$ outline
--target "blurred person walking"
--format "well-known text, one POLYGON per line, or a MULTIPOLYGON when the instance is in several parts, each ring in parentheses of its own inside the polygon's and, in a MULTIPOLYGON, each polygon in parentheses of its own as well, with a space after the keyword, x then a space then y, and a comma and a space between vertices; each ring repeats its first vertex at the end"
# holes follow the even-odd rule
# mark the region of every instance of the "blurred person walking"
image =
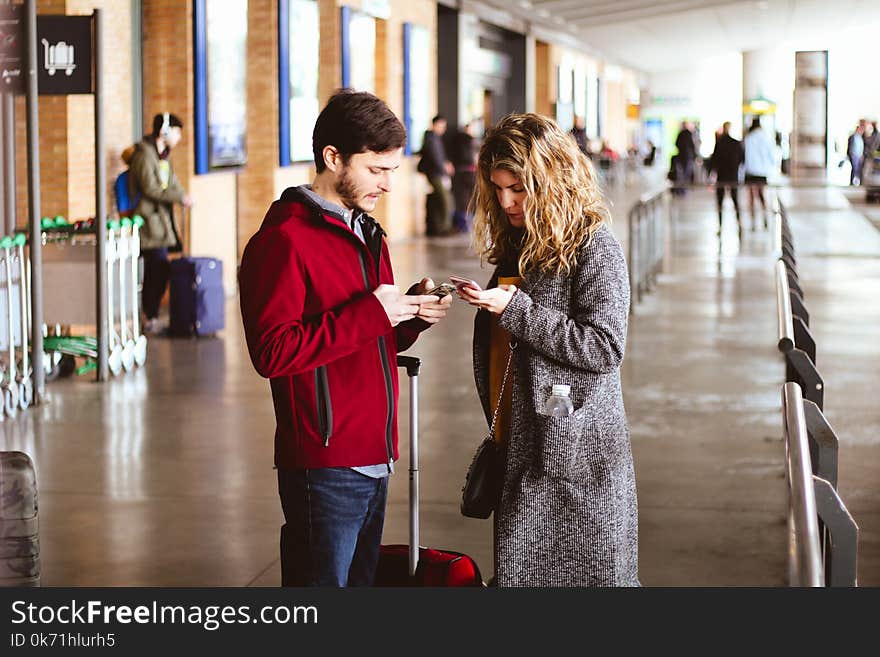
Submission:
MULTIPOLYGON (((863 185, 870 186, 875 178, 875 172, 878 168, 876 159, 880 158, 880 133, 878 129, 877 121, 866 121, 864 135, 864 149, 861 174, 861 181, 863 185)), ((877 182, 872 185, 877 186, 877 182)))
POLYGON ((433 191, 426 198, 426 235, 431 236, 440 236, 448 234, 452 231, 452 216, 453 200, 451 192, 451 177, 454 172, 453 164, 447 158, 443 137, 447 129, 447 121, 441 114, 432 118, 432 126, 424 134, 421 156, 417 170, 425 175, 433 191))
POLYGON ((472 120, 465 125, 463 130, 457 133, 453 142, 452 162, 455 170, 452 180, 452 189, 455 206, 455 211, 453 217, 453 227, 456 231, 466 233, 470 231, 473 216, 468 209, 475 186, 476 166, 479 144, 477 137, 478 126, 476 121, 472 120))
POLYGON ((756 220, 755 207, 756 196, 760 201, 763 212, 763 224, 766 229, 768 224, 766 201, 764 193, 764 188, 767 183, 768 177, 772 175, 775 169, 775 146, 773 141, 761 126, 760 117, 756 116, 753 120, 748 132, 743 142, 744 148, 744 162, 745 182, 749 191, 750 213, 754 224, 756 220))
MULTIPOLYGON (((677 153, 671 160, 673 181, 679 185, 689 185, 693 182, 696 148, 691 123, 683 121, 675 142, 677 153)), ((678 195, 684 195, 686 191, 685 186, 672 190, 678 195)))
POLYGON ((570 133, 581 151, 583 153, 588 157, 592 156, 589 146, 589 141, 590 141, 585 129, 585 122, 583 116, 575 116, 574 123, 570 133))
POLYGON ((865 128, 865 123, 864 119, 859 122, 854 131, 849 137, 847 143, 847 157, 851 165, 850 180, 849 184, 853 186, 861 184, 863 164, 867 150, 868 139, 865 128))
MULTIPOLYGON (((722 231, 723 209, 723 201, 727 189, 733 203, 735 211, 739 237, 742 238, 742 226, 740 210, 738 200, 738 188, 740 168, 744 160, 744 151, 742 143, 734 138, 729 133, 731 122, 724 122, 721 133, 716 136, 715 148, 709 161, 708 169, 716 174, 716 184, 715 189, 718 214, 718 230, 716 234, 720 237, 722 231)), ((756 229, 756 225, 753 218, 752 229, 756 229)))

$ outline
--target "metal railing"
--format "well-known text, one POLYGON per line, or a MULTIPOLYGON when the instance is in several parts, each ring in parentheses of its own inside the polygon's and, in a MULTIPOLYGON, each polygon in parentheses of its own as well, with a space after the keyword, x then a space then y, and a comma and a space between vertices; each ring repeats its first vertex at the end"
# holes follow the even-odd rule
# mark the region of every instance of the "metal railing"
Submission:
POLYGON ((838 438, 818 406, 803 397, 798 383, 788 382, 782 388, 782 409, 786 456, 786 475, 789 492, 788 533, 788 570, 790 586, 818 586, 857 587, 858 527, 837 491, 838 438))
POLYGON ((781 352, 786 353, 795 347, 795 341, 792 312, 785 264, 781 259, 776 262, 777 317, 778 323, 778 348, 781 352))
POLYGON ((783 421, 786 458, 786 475, 789 491, 788 531, 789 547, 788 555, 789 581, 790 586, 820 587, 825 585, 814 487, 811 480, 812 472, 804 413, 800 387, 791 381, 783 385, 782 397, 783 421))
POLYGON ((661 189, 644 195, 630 209, 628 217, 629 238, 628 247, 628 259, 631 299, 630 310, 632 314, 636 303, 641 302, 643 295, 653 289, 659 273, 662 269, 666 252, 666 218, 668 214, 667 185, 661 189))
POLYGON ((809 320, 798 279, 793 239, 784 206, 778 203, 775 235, 779 257, 775 268, 777 296, 778 348, 786 358, 786 381, 782 390, 782 411, 786 456, 786 475, 789 491, 788 536, 789 540, 788 559, 789 585, 794 586, 857 586, 858 527, 837 492, 838 472, 838 438, 822 412, 824 384, 816 368, 816 346, 809 329, 809 320))

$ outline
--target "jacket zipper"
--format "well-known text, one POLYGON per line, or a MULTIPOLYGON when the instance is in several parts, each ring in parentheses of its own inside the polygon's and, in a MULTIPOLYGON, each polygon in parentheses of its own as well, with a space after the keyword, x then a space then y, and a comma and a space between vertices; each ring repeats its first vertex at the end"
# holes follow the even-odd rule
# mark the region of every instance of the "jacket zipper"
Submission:
POLYGON ((319 429, 323 441, 324 447, 328 447, 333 428, 333 422, 332 405, 326 366, 319 366, 315 371, 316 410, 319 429))
MULTIPOLYGON (((386 346, 385 337, 379 336, 378 341, 378 345, 380 357, 383 368, 386 390, 386 449, 389 465, 393 460, 393 452, 392 429, 393 410, 392 406, 393 390, 386 346)), ((370 290, 370 285, 368 277, 366 265, 363 254, 360 252, 359 257, 366 290, 370 290)), ((379 258, 377 258, 377 281, 378 277, 379 258)))
MULTIPOLYGON (((384 376, 386 391, 386 434, 385 438, 388 468, 390 472, 390 465, 393 461, 393 447, 392 432, 393 410, 392 402, 393 396, 393 390, 390 367, 387 353, 385 337, 379 336, 378 345, 384 376)), ((370 284, 363 252, 359 250, 359 258, 366 291, 371 292, 370 284)), ((363 241, 351 231, 343 231, 348 235, 352 235, 360 247, 370 250, 366 242, 368 238, 365 231, 363 241)), ((377 281, 380 281, 381 255, 381 239, 375 257, 377 273, 377 281)), ((330 404, 329 387, 326 389, 326 403, 325 410, 329 410, 329 423, 332 431, 332 408, 330 404)), ((326 448, 329 444, 329 431, 324 438, 326 448)), ((319 425, 322 416, 319 408, 319 425)), ((326 384, 326 370, 323 378, 326 384)), ((318 383, 316 370, 316 389, 318 383)), ((372 226, 374 232, 377 226, 372 226)))

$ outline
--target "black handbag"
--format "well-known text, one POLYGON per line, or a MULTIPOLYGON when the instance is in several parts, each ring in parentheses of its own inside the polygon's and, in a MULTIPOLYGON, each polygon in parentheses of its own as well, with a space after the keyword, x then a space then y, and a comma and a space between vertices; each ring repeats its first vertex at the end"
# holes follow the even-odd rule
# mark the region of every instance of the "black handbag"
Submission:
POLYGON ((503 380, 488 436, 480 444, 468 469, 462 491, 461 513, 466 517, 481 519, 487 519, 498 506, 501 498, 503 479, 503 450, 496 442, 494 433, 495 427, 510 369, 515 344, 512 342, 503 380))

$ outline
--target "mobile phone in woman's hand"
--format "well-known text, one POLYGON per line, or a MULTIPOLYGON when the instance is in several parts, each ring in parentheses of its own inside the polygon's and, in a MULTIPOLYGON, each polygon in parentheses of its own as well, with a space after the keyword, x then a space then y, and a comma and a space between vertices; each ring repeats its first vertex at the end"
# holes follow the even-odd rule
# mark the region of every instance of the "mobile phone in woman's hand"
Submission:
POLYGON ((450 282, 454 284, 456 288, 460 291, 462 287, 468 287, 478 291, 482 290, 481 286, 476 282, 474 280, 454 275, 450 275, 449 278, 450 282))

